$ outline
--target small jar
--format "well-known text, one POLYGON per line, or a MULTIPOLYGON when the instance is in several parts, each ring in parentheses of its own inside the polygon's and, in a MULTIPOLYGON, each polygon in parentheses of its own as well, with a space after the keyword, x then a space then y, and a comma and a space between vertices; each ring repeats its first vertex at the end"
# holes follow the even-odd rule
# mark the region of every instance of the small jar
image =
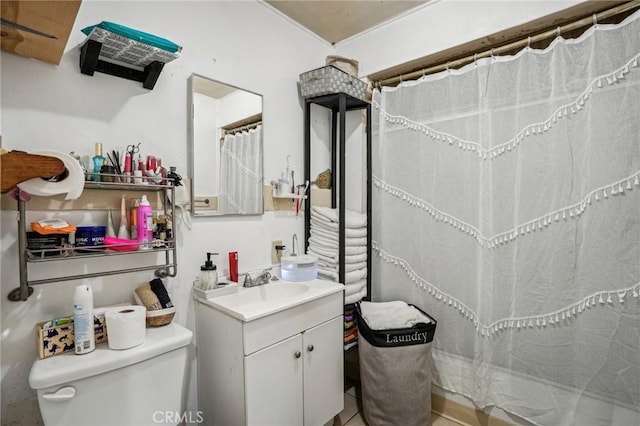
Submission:
POLYGON ((106 165, 103 165, 100 169, 100 181, 103 182, 115 182, 115 173, 116 175, 115 167, 106 165))

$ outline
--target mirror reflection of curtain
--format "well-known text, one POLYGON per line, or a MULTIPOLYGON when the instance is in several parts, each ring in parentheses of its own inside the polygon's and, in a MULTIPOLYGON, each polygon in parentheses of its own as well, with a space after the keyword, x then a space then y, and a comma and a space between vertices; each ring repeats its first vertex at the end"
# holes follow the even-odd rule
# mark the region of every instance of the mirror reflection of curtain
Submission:
POLYGON ((262 212, 261 198, 262 186, 262 167, 261 163, 262 141, 262 124, 252 129, 225 135, 221 150, 220 175, 219 208, 219 214, 249 214, 262 212))
POLYGON ((539 425, 615 425, 640 424, 640 145, 640 11, 619 25, 598 24, 573 41, 557 37, 546 50, 525 49, 516 55, 484 59, 457 70, 431 75, 374 93, 374 222, 373 298, 382 301, 399 299, 419 306, 439 320, 434 341, 434 381, 442 388, 468 396, 480 407, 497 406, 539 425))

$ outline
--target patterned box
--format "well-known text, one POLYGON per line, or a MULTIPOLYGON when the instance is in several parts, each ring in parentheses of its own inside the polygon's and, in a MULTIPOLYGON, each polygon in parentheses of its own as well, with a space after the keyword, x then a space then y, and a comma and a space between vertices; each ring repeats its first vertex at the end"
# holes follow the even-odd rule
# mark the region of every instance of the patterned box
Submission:
POLYGON ((365 100, 367 83, 360 80, 334 66, 329 65, 300 74, 299 79, 302 98, 314 97, 328 94, 341 93, 345 93, 353 97, 361 100, 365 100))
MULTIPOLYGON (((49 321, 43 321, 36 323, 37 340, 38 354, 41 359, 46 358, 66 352, 75 350, 74 339, 74 324, 72 322, 43 329, 42 326, 49 321)), ((102 315, 94 316, 95 342, 97 344, 107 342, 107 330, 105 317, 103 313, 102 315)))

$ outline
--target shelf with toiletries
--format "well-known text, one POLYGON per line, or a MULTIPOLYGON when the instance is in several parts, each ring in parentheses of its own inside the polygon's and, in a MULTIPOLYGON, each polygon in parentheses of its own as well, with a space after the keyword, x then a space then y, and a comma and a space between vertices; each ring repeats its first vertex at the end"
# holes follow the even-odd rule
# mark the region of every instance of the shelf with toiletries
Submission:
MULTIPOLYGON (((143 200, 147 199, 147 194, 156 194, 152 201, 156 206, 156 214, 154 218, 159 221, 154 225, 163 232, 157 237, 151 237, 153 231, 149 231, 149 240, 126 239, 106 236, 103 229, 102 234, 95 237, 90 244, 81 245, 76 236, 81 228, 106 228, 101 226, 87 227, 78 227, 64 243, 53 248, 47 247, 29 246, 28 231, 26 218, 27 204, 23 199, 18 199, 18 233, 20 280, 20 286, 10 292, 8 298, 12 301, 25 301, 32 294, 34 285, 88 278, 145 271, 154 271, 157 277, 177 276, 177 251, 173 231, 175 188, 173 178, 166 178, 165 184, 139 183, 124 182, 125 176, 109 174, 97 174, 98 181, 86 181, 83 189, 97 191, 131 191, 141 194, 143 200), (141 260, 135 267, 114 269, 106 271, 87 272, 75 275, 60 275, 35 280, 29 279, 29 264, 76 260, 84 260, 122 255, 139 256, 141 260), (117 182, 117 177, 121 177, 123 181, 117 182), (165 222, 160 222, 161 217, 165 222), (157 224, 162 223, 162 228, 157 224)), ((121 207, 121 223, 125 213, 124 196, 121 207)), ((111 209, 109 209, 108 220, 111 221, 111 209)))

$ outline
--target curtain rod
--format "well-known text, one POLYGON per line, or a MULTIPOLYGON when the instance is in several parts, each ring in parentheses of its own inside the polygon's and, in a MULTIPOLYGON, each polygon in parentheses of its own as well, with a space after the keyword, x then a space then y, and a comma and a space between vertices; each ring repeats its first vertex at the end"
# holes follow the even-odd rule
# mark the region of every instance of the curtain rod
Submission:
POLYGON ((259 125, 262 124, 262 121, 258 121, 256 122, 237 127, 232 129, 226 130, 224 130, 224 135, 240 132, 245 130, 249 130, 255 128, 259 125))
POLYGON ((634 0, 629 2, 603 11, 581 19, 529 37, 495 48, 487 50, 452 61, 404 74, 372 82, 373 87, 389 86, 394 85, 403 81, 416 79, 425 75, 442 71, 452 68, 457 68, 468 63, 472 63, 482 58, 494 56, 515 49, 522 48, 554 36, 558 36, 563 33, 587 26, 628 11, 634 8, 640 7, 640 0, 634 0))

